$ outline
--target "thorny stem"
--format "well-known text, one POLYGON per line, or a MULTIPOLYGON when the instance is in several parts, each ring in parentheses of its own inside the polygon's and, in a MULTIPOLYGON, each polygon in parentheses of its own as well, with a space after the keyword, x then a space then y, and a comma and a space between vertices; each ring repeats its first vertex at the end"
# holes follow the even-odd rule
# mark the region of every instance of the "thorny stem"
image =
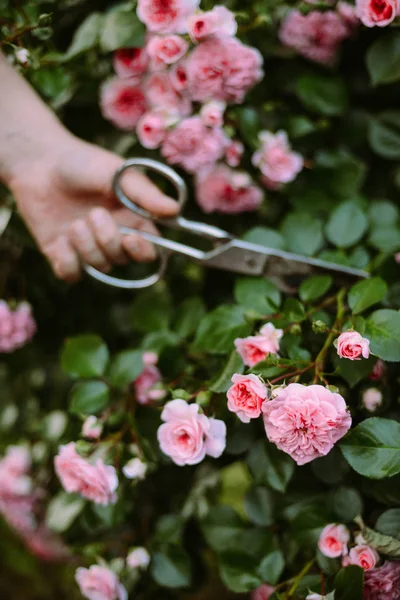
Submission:
POLYGON ((272 380, 269 383, 273 385, 278 382, 283 380, 287 378, 298 376, 311 369, 315 366, 315 363, 312 363, 302 369, 287 373, 272 380))
POLYGON ((301 580, 308 572, 312 567, 314 565, 315 559, 313 559, 309 562, 305 566, 296 577, 293 584, 292 585, 289 590, 288 595, 288 599, 292 597, 293 597, 301 580))
POLYGON ((315 372, 314 383, 316 383, 323 378, 322 374, 324 370, 324 367, 327 353, 333 342, 337 334, 337 330, 341 330, 341 327, 345 309, 344 304, 344 297, 346 292, 346 288, 342 288, 337 295, 337 310, 336 319, 332 329, 326 339, 324 344, 315 361, 315 372))

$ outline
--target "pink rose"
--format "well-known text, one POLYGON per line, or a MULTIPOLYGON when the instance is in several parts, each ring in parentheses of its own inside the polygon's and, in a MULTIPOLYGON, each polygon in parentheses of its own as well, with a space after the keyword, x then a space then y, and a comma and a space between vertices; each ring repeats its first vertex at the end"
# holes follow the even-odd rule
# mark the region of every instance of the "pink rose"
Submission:
POLYGON ((236 140, 232 140, 226 148, 225 157, 227 164, 232 167, 237 167, 240 163, 244 151, 244 147, 242 143, 236 140))
POLYGON ((98 439, 101 435, 103 428, 102 423, 94 416, 92 415, 87 417, 83 424, 82 429, 82 436, 88 439, 98 439))
POLYGON ((144 114, 139 120, 136 127, 136 133, 142 146, 149 149, 154 149, 159 147, 165 138, 167 126, 167 118, 159 111, 152 111, 144 114))
POLYGON ((146 71, 149 62, 149 58, 144 48, 124 48, 116 51, 113 57, 113 64, 116 74, 121 78, 128 78, 141 75, 146 71))
POLYGON ((198 203, 204 212, 208 213, 213 212, 218 212, 228 214, 235 214, 247 211, 256 210, 262 202, 263 195, 260 189, 252 183, 250 178, 247 174, 236 172, 223 165, 218 165, 211 169, 206 169, 200 172, 196 180, 196 198, 198 203))
POLYGON ((168 132, 161 150, 162 154, 170 164, 178 164, 189 172, 195 172, 204 166, 209 165, 217 161, 223 155, 226 142, 225 136, 221 129, 215 128, 211 129, 206 127, 199 117, 190 117, 180 122, 176 128, 168 132))
POLYGON ((279 37, 282 44, 294 49, 300 54, 316 62, 324 64, 331 64, 335 60, 338 48, 342 41, 352 34, 348 25, 339 14, 334 11, 330 10, 322 12, 317 11, 313 11, 305 15, 296 10, 291 10, 280 26, 279 37))
POLYGON ((344 557, 342 561, 342 566, 355 565, 359 566, 367 571, 375 567, 379 560, 379 555, 376 550, 371 547, 367 545, 357 545, 350 550, 349 555, 344 557))
POLYGON ((350 427, 352 421, 344 400, 341 395, 332 392, 323 386, 319 385, 306 386, 292 382, 273 399, 263 404, 262 410, 267 438, 280 449, 288 454, 301 466, 319 457, 327 455, 337 441, 344 436, 350 427))
POLYGON ((75 449, 75 443, 72 442, 66 445, 61 446, 58 454, 54 460, 56 472, 65 490, 69 493, 79 493, 84 497, 98 504, 105 505, 116 502, 117 498, 115 492, 118 485, 118 480, 114 466, 106 466, 102 460, 98 459, 95 465, 90 464, 77 453, 75 449))
POLYGON ((226 106, 225 102, 211 101, 202 106, 200 113, 201 118, 204 124, 209 127, 222 127, 223 123, 223 116, 226 106))
POLYGON ((37 329, 36 323, 33 317, 30 305, 26 302, 20 303, 15 310, 11 309, 3 299, 0 303, 0 353, 10 353, 22 347, 32 339, 37 329))
POLYGON ((252 159, 253 165, 259 168, 264 176, 270 181, 275 184, 289 183, 294 180, 303 167, 303 159, 301 155, 292 151, 288 141, 287 134, 283 131, 279 131, 275 134, 267 131, 262 131, 259 136, 261 144, 260 149, 254 153, 252 159))
POLYGON ((142 372, 133 384, 137 400, 141 404, 148 404, 152 401, 160 400, 164 398, 166 393, 165 390, 154 387, 162 381, 162 374, 156 366, 158 359, 157 354, 152 352, 145 352, 143 355, 144 368, 142 372))
POLYGON ((188 82, 188 77, 186 69, 186 61, 184 60, 174 65, 173 65, 169 73, 170 81, 172 86, 177 92, 182 93, 187 88, 188 82))
POLYGON ((395 253, 394 258, 397 264, 400 264, 400 252, 396 252, 398 253, 395 253))
POLYGON ((263 74, 262 67, 262 57, 259 51, 243 44, 235 38, 226 38, 212 37, 196 47, 187 60, 187 72, 189 79, 188 89, 193 100, 203 102, 207 100, 217 100, 237 103, 241 103, 249 89, 262 79, 263 74))
POLYGON ((246 375, 234 374, 231 380, 233 384, 229 389, 227 393, 228 403, 228 408, 231 412, 235 412, 240 420, 245 423, 249 423, 252 418, 260 417, 262 405, 267 396, 267 388, 256 375, 252 374, 246 375))
POLYGON ((400 600, 400 561, 387 561, 380 567, 374 568, 365 572, 364 581, 364 600, 400 600))
POLYGON ((138 17, 146 26, 149 31, 159 33, 185 33, 187 30, 187 20, 196 10, 199 4, 199 0, 138 0, 137 13, 138 17))
POLYGON ((190 17, 188 21, 188 32, 193 42, 198 42, 213 35, 228 36, 235 36, 237 29, 237 24, 234 15, 230 10, 223 6, 218 5, 211 10, 206 12, 198 13, 190 17))
POLYGON ((347 554, 347 545, 350 539, 350 534, 347 528, 343 525, 329 524, 322 531, 319 538, 318 545, 319 549, 323 555, 333 559, 347 554))
POLYGON ((365 409, 371 412, 375 412, 381 405, 383 400, 383 396, 381 391, 376 388, 369 388, 363 392, 362 399, 362 403, 365 409))
POLYGON ((191 112, 191 105, 190 101, 179 94, 172 84, 172 80, 170 74, 166 72, 157 72, 148 76, 145 81, 144 89, 148 103, 154 109, 158 110, 179 116, 185 116, 191 112))
POLYGON ((101 88, 100 103, 102 115, 120 129, 129 131, 134 129, 140 116, 145 113, 147 107, 145 97, 141 88, 138 84, 136 80, 120 79, 115 77, 105 82, 101 88))
POLYGON ((44 525, 43 524, 23 536, 26 545, 32 554, 44 561, 58 561, 65 560, 68 556, 68 549, 64 544, 61 538, 57 536, 44 525))
POLYGON ((337 353, 340 358, 346 358, 350 360, 360 360, 362 355, 363 358, 368 358, 370 353, 369 346, 370 342, 367 338, 363 338, 358 332, 351 330, 344 332, 335 340, 334 344, 337 349, 337 353))
POLYGON ((371 380, 376 381, 380 380, 383 376, 385 372, 386 368, 384 362, 380 359, 378 359, 374 366, 372 371, 369 377, 371 380))
POLYGON ((167 36, 152 36, 149 41, 146 48, 149 55, 153 60, 155 65, 159 64, 164 65, 169 65, 177 62, 188 50, 188 42, 183 38, 177 35, 169 35, 167 36))
POLYGON ((343 21, 348 27, 350 33, 353 33, 359 24, 360 23, 359 19, 357 15, 356 7, 343 0, 339 0, 336 6, 337 13, 339 14, 343 21))
POLYGON ((128 567, 137 569, 141 569, 146 570, 150 563, 150 556, 147 550, 143 547, 136 547, 130 551, 127 557, 127 563, 128 567))
POLYGON ((107 567, 97 565, 93 565, 88 569, 80 567, 76 571, 75 578, 79 586, 82 595, 89 600, 128 600, 128 595, 126 590, 122 585, 115 574, 107 567))
POLYGON ((258 335, 245 338, 237 338, 234 342, 236 348, 246 366, 252 367, 259 362, 265 359, 269 353, 276 354, 279 350, 279 341, 283 335, 283 330, 276 329, 272 323, 268 323, 262 327, 258 335))
POLYGON ((122 469, 124 475, 129 479, 144 479, 146 475, 147 469, 147 464, 136 457, 129 460, 126 464, 122 469))
POLYGON ((400 0, 356 0, 356 8, 357 14, 363 24, 369 27, 377 26, 382 27, 386 26, 394 20, 399 15, 400 9, 400 0))
POLYGON ((274 587, 268 584, 263 584, 257 588, 253 591, 251 596, 251 600, 269 600, 270 596, 274 593, 275 589, 274 587))
POLYGON ((167 402, 160 417, 166 422, 158 428, 158 439, 162 452, 170 457, 174 463, 180 466, 197 464, 203 460, 206 454, 215 458, 221 456, 226 444, 226 427, 223 421, 212 418, 208 418, 203 414, 199 413, 199 406, 195 404, 188 404, 183 400, 178 399, 167 402))

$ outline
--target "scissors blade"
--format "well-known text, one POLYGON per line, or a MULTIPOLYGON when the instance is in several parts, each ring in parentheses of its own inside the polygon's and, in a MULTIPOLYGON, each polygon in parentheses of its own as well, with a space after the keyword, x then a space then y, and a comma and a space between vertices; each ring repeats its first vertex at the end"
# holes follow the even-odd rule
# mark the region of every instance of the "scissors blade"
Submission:
POLYGON ((340 284, 367 278, 371 276, 366 271, 315 258, 300 255, 235 239, 220 246, 208 253, 203 261, 205 265, 243 274, 264 276, 273 279, 282 290, 292 292, 296 290, 303 279, 313 274, 326 272, 332 274, 340 284))

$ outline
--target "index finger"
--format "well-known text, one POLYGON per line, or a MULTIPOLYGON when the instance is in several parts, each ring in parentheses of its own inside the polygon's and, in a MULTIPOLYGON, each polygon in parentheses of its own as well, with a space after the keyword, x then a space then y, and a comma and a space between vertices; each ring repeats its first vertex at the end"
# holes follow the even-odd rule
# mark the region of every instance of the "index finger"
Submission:
POLYGON ((145 175, 135 168, 129 168, 121 176, 121 186, 126 196, 135 203, 153 215, 161 217, 171 217, 176 215, 179 211, 179 206, 177 202, 165 194, 145 175))

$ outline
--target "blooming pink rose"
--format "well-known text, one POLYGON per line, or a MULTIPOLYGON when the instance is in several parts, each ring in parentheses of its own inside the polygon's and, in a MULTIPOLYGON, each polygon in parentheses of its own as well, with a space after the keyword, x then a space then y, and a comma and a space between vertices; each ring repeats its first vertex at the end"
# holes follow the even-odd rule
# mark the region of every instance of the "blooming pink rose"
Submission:
POLYGON ((158 439, 162 452, 170 457, 178 466, 197 464, 203 460, 206 454, 215 458, 219 457, 225 448, 226 442, 226 426, 223 421, 207 417, 199 412, 199 406, 195 404, 189 404, 183 400, 178 399, 167 402, 160 417, 166 422, 158 428, 158 439))
POLYGON ((44 561, 58 561, 65 560, 68 556, 69 553, 67 548, 60 537, 56 535, 44 525, 42 525, 23 536, 26 545, 32 554, 44 561))
POLYGON ((340 358, 346 358, 350 360, 360 360, 362 355, 363 358, 368 358, 370 353, 369 346, 370 342, 367 338, 363 338, 358 332, 351 330, 344 332, 335 340, 334 344, 337 349, 337 353, 340 358))
POLYGON ((152 352, 145 352, 143 355, 143 359, 144 367, 142 372, 133 384, 137 400, 140 404, 148 404, 152 401, 160 400, 164 398, 166 393, 165 390, 154 387, 162 381, 162 374, 156 366, 158 359, 157 354, 152 352))
POLYGON ((236 348, 246 366, 252 367, 259 362, 265 359, 269 353, 276 354, 279 350, 279 341, 283 334, 283 330, 279 329, 276 329, 272 323, 268 323, 262 327, 258 335, 245 338, 237 338, 234 342, 236 348))
POLYGON ((188 89, 193 100, 202 102, 208 100, 219 100, 229 102, 241 103, 249 89, 255 85, 263 77, 262 64, 263 60, 259 51, 243 44, 235 38, 226 38, 212 37, 196 47, 187 60, 187 72, 189 79, 188 89))
POLYGON ((113 58, 113 64, 116 74, 121 78, 128 78, 142 75, 147 69, 149 61, 149 57, 145 49, 141 48, 125 48, 115 51, 113 58))
POLYGON ((262 202, 263 196, 262 191, 252 183, 250 178, 247 174, 236 172, 223 165, 218 165, 211 169, 206 169, 200 172, 196 180, 196 198, 198 203, 204 212, 209 213, 213 211, 228 214, 234 214, 257 209, 262 202))
POLYGON ((264 176, 270 181, 275 184, 287 183, 294 180, 303 167, 303 159, 300 154, 291 151, 287 136, 284 131, 280 131, 275 134, 267 131, 262 131, 259 136, 261 144, 260 149, 255 152, 252 158, 253 165, 259 168, 264 176))
POLYGON ((380 359, 378 359, 374 366, 372 371, 369 377, 371 380, 376 381, 380 380, 383 376, 385 372, 386 368, 384 362, 380 359))
POLYGON ((169 72, 170 81, 172 86, 177 92, 182 93, 184 92, 188 85, 188 77, 186 67, 186 60, 181 60, 180 62, 172 66, 169 72))
POLYGON ((95 416, 91 415, 86 418, 83 424, 82 429, 82 436, 88 439, 98 439, 101 435, 103 428, 102 424, 95 416))
POLYGON ((32 483, 28 474, 31 462, 29 451, 24 446, 8 446, 5 456, 0 461, 0 497, 4 500, 16 500, 30 495, 32 490, 32 483))
POLYGON ((400 9, 400 0, 356 0, 356 8, 357 14, 363 24, 369 27, 377 26, 382 27, 386 26, 394 20, 399 15, 400 9))
POLYGON ((351 34, 357 27, 360 23, 357 13, 356 7, 343 0, 339 0, 336 6, 337 13, 339 14, 343 21, 348 27, 351 34))
POLYGON ((374 568, 365 572, 364 579, 364 600, 400 600, 400 561, 387 561, 380 567, 374 568))
POLYGON ((223 116, 226 106, 225 102, 211 101, 202 106, 200 111, 200 115, 202 119, 204 124, 209 127, 222 127, 223 123, 223 116))
POLYGON ((213 35, 228 36, 235 36, 237 29, 237 24, 233 13, 224 6, 217 5, 210 11, 198 13, 190 17, 188 21, 188 32, 193 42, 198 42, 213 35))
POLYGON ((362 567, 366 571, 374 568, 379 561, 379 555, 376 550, 371 547, 367 545, 357 545, 351 549, 348 555, 343 558, 342 562, 342 566, 355 565, 362 567))
POLYGON ((365 409, 371 412, 375 412, 381 405, 383 400, 383 396, 381 391, 376 388, 369 388, 363 392, 362 399, 362 403, 365 409))
POLYGON ((190 101, 179 94, 172 84, 172 80, 170 74, 166 72, 157 72, 148 76, 145 81, 144 88, 147 100, 150 106, 154 109, 181 116, 185 116, 191 112, 191 105, 190 101))
POLYGON ((212 164, 220 158, 223 154, 226 143, 226 139, 222 130, 217 128, 207 128, 199 117, 190 117, 180 122, 176 128, 168 132, 161 150, 162 154, 170 164, 178 164, 189 172, 195 172, 204 166, 212 164))
POLYGON ((11 309, 3 299, 0 303, 0 353, 10 353, 20 348, 30 341, 36 332, 37 328, 36 323, 33 317, 30 305, 26 302, 20 303, 15 310, 11 309))
POLYGON ((100 103, 100 107, 104 118, 108 119, 116 126, 123 130, 133 130, 140 116, 145 113, 147 107, 145 97, 141 88, 136 80, 122 79, 115 77, 105 82, 101 88, 100 103))
POLYGON ((321 456, 327 455, 336 442, 343 437, 350 427, 352 420, 342 396, 320 385, 305 386, 297 383, 291 383, 286 387, 273 399, 263 404, 262 410, 267 438, 280 449, 288 454, 301 466, 321 456))
POLYGON ((145 548, 141 547, 136 547, 130 551, 127 557, 127 564, 130 568, 141 569, 146 570, 150 563, 150 556, 148 552, 145 548))
POLYGON ((89 600, 128 600, 128 595, 126 590, 122 585, 113 571, 106 567, 97 565, 93 565, 88 569, 80 567, 76 571, 75 578, 79 586, 82 595, 89 600))
POLYGON ((149 31, 159 33, 185 33, 187 30, 187 20, 196 10, 199 4, 199 0, 138 0, 137 13, 138 17, 146 26, 149 31))
POLYGON ((318 546, 322 554, 330 558, 335 558, 347 554, 347 545, 350 539, 350 534, 347 528, 343 525, 329 524, 322 531, 319 538, 318 546))
POLYGON ((70 493, 79 493, 84 497, 96 503, 105 505, 115 502, 117 498, 115 493, 118 483, 116 472, 114 467, 105 465, 99 458, 94 466, 80 456, 75 449, 75 443, 72 442, 66 445, 61 446, 58 454, 54 460, 56 472, 65 490, 70 493))
POLYGON ((227 393, 228 403, 228 408, 231 412, 235 412, 242 422, 247 423, 253 418, 260 417, 262 405, 267 396, 267 388, 256 375, 252 374, 246 375, 234 374, 231 380, 233 384, 229 389, 227 393))
POLYGON ((159 111, 152 111, 144 114, 139 120, 136 127, 136 133, 141 144, 144 148, 154 149, 160 146, 164 139, 166 134, 167 120, 165 116, 159 111))
POLYGON ((156 35, 151 37, 147 45, 147 52, 153 60, 155 65, 159 64, 164 65, 169 65, 177 62, 188 50, 188 42, 183 38, 177 35, 158 36, 156 35))
POLYGON ((232 140, 226 148, 225 157, 227 164, 232 167, 237 167, 240 163, 244 151, 244 147, 242 143, 236 140, 232 140))
POLYGON ((270 596, 274 593, 275 589, 274 587, 268 584, 263 584, 257 588, 253 591, 251 596, 251 600, 269 600, 270 596))
POLYGON ((322 12, 317 11, 313 11, 305 15, 296 10, 291 10, 282 23, 280 28, 279 35, 280 41, 285 45, 296 50, 300 54, 314 61, 324 64, 331 64, 335 60, 338 48, 342 41, 352 34, 348 25, 339 14, 334 11, 330 10, 322 12))

